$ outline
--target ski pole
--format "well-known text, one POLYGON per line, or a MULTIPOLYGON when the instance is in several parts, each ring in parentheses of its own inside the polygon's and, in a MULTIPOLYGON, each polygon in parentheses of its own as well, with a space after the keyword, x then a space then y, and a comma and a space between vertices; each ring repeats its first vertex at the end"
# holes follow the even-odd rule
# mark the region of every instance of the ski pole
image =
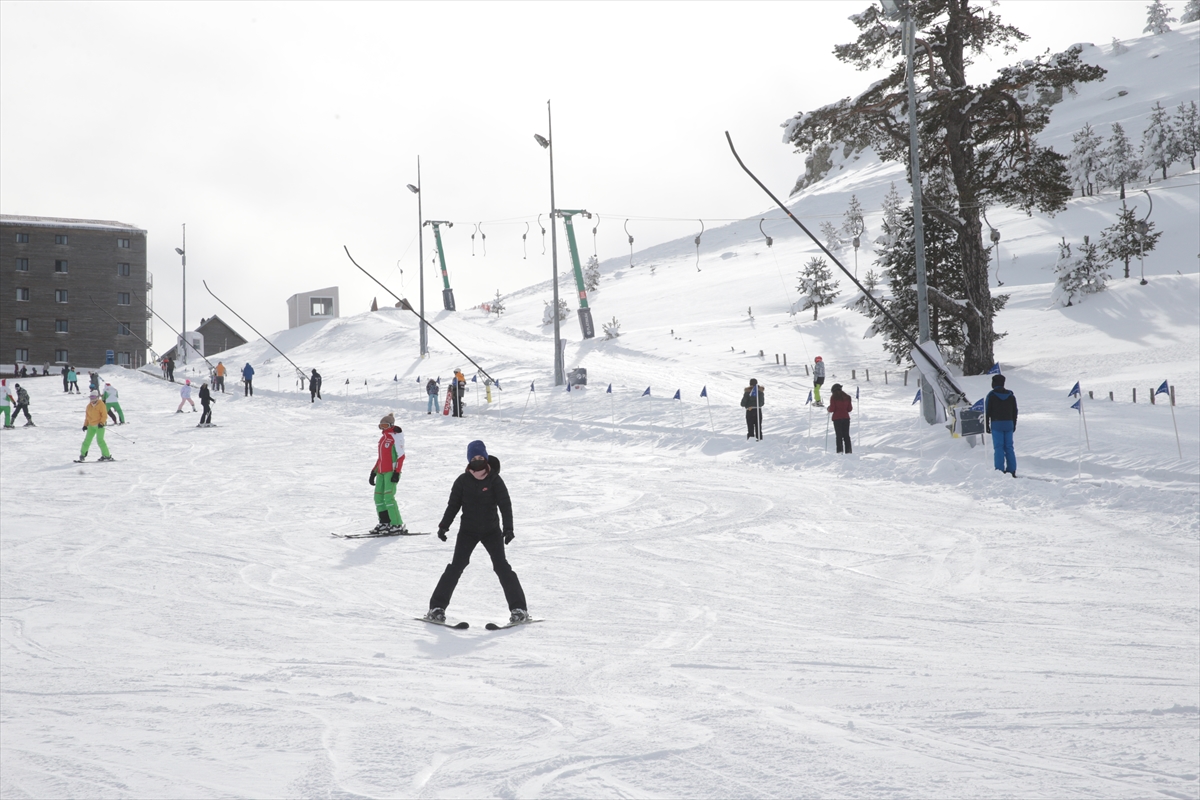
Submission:
POLYGON ((115 435, 132 444, 136 444, 137 442, 115 431, 110 431, 115 435))

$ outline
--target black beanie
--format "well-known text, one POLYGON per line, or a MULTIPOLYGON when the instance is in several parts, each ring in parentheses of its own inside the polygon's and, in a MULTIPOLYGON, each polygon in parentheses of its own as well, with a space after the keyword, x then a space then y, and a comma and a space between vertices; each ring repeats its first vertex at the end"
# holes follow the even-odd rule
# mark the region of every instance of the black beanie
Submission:
POLYGON ((992 377, 992 385, 993 389, 1003 388, 1005 384, 1005 376, 1001 374, 997 374, 992 377))

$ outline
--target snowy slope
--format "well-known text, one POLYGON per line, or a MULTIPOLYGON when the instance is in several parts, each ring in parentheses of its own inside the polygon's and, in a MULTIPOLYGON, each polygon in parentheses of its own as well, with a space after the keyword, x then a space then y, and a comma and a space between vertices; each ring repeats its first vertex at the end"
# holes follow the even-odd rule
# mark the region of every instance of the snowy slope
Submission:
MULTIPOLYGON (((580 342, 574 317, 563 322, 569 366, 589 369, 590 387, 570 394, 550 387, 551 336, 540 320, 548 284, 513 294, 499 320, 477 311, 431 314, 431 321, 503 384, 490 407, 473 389, 464 419, 425 415, 423 381, 470 365, 433 333, 429 360, 418 359, 414 316, 394 308, 279 333, 271 338, 301 367, 325 375, 324 399, 311 404, 285 361, 259 341, 221 355, 226 366, 256 365, 256 397, 245 399, 232 379, 206 431, 175 411, 178 389, 151 374, 109 369, 131 424, 109 430, 116 463, 75 465, 84 401, 61 393, 57 378, 28 379, 37 426, 0 433, 0 797, 426 796, 1199 796, 1200 757, 1200 277, 1196 269, 1196 172, 1151 187, 1164 236, 1142 286, 1133 278, 1073 309, 1051 307, 1048 269, 1057 237, 1080 238, 1116 200, 1089 197, 1054 219, 1001 217, 1007 306, 997 353, 1023 410, 1016 440, 1022 480, 996 474, 989 453, 919 422, 910 384, 864 334, 865 319, 842 307, 791 317, 796 269, 812 248, 774 212, 768 249, 754 218, 705 232, 698 262, 691 238, 606 262, 594 318, 621 320, 621 338, 580 342), (503 597, 483 551, 477 551, 450 609, 473 628, 457 633, 416 622, 452 549, 432 537, 345 542, 327 534, 374 524, 369 474, 380 415, 395 410, 408 440, 400 506, 411 529, 432 531, 473 437, 499 456, 514 502, 517 538, 507 552, 543 625, 488 635, 481 624, 504 617, 503 597), (823 412, 806 405, 806 365, 820 353, 831 377, 858 392, 854 456, 826 453, 823 412), (738 397, 751 375, 767 386, 763 443, 746 442, 738 397), (1098 398, 1086 404, 1089 446, 1066 392, 1077 379, 1098 398), (1147 392, 1168 378, 1180 404, 1147 404, 1147 392)), ((1161 85, 1164 98, 1196 93, 1195 24, 1151 60, 1166 39, 1136 42, 1109 67, 1125 86, 1161 85)), ((838 219, 851 193, 874 210, 899 170, 865 161, 793 199, 804 220, 838 219)), ((1080 93, 1057 136, 1110 108, 1102 93, 1080 93)), ((962 380, 979 397, 986 377, 962 380)))

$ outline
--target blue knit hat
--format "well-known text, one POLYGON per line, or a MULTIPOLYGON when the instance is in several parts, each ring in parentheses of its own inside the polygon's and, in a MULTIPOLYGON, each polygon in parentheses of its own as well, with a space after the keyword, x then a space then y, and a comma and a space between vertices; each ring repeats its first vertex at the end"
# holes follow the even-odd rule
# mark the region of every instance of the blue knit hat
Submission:
POLYGON ((467 448, 467 458, 469 463, 475 456, 482 456, 486 459, 488 456, 484 443, 480 440, 470 442, 467 448))

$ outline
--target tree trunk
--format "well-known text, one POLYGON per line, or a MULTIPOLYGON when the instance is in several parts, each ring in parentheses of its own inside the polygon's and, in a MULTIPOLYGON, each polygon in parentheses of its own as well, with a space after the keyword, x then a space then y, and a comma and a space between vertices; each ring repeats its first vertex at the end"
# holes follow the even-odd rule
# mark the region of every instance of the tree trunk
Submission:
POLYGON ((958 241, 963 264, 963 290, 966 297, 979 313, 964 318, 968 325, 969 339, 964 350, 963 374, 968 375, 984 374, 995 362, 993 349, 994 333, 992 314, 992 301, 988 279, 988 263, 987 254, 982 244, 982 226, 977 206, 959 210, 964 229, 958 241))

